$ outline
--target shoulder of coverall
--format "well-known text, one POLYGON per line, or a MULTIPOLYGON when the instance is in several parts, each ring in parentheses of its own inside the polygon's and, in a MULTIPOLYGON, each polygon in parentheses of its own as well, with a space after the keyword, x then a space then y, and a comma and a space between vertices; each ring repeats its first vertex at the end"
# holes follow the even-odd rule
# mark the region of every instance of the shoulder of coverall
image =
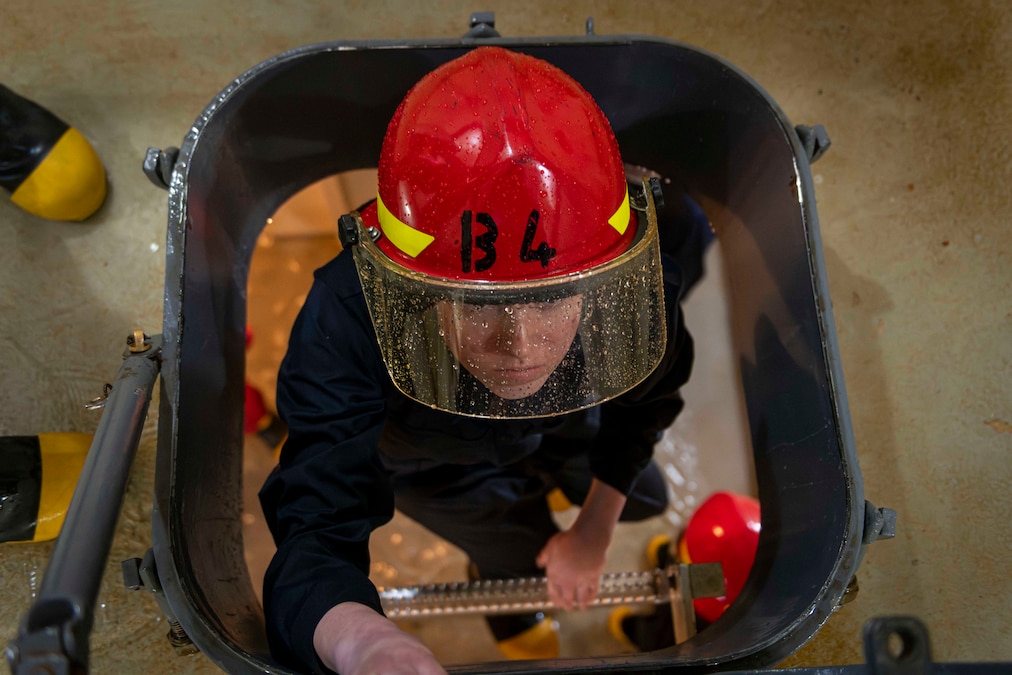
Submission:
POLYGON ((342 300, 348 300, 358 296, 362 301, 364 310, 365 307, 361 282, 357 273, 353 257, 350 250, 344 250, 328 262, 314 271, 314 278, 316 282, 325 285, 338 298, 342 300))

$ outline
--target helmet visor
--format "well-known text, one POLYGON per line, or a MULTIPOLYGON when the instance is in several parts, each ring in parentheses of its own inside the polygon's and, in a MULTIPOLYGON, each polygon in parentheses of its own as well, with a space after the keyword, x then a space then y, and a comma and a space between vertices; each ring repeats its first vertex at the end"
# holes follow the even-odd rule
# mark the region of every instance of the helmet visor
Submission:
POLYGON ((665 350, 666 326, 656 218, 651 197, 647 193, 645 213, 638 213, 636 238, 630 248, 612 260, 578 273, 530 281, 496 282, 436 278, 415 272, 391 261, 374 242, 358 219, 359 235, 352 251, 388 374, 402 393, 424 404, 453 413, 486 418, 521 418, 557 415, 592 406, 624 393, 646 378, 658 364, 665 350))

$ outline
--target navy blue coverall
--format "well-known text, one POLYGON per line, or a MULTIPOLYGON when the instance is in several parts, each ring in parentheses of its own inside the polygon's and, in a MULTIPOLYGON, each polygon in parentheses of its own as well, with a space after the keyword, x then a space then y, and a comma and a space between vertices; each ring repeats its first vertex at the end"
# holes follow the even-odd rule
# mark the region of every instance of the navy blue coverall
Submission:
POLYGON ((395 507, 466 552, 484 579, 538 575, 534 559, 556 529, 544 496, 556 486, 574 503, 582 503, 593 476, 629 496, 622 520, 641 519, 661 513, 666 505, 666 486, 651 457, 654 445, 682 408, 679 389, 689 378, 693 356, 692 342, 682 323, 679 306, 685 266, 693 282, 701 273, 700 254, 710 234, 703 218, 704 232, 679 236, 676 254, 691 250, 681 267, 669 253, 662 254, 668 341, 661 365, 642 383, 622 396, 592 408, 554 417, 513 420, 472 418, 439 411, 414 402, 396 389, 386 372, 350 251, 343 252, 315 273, 315 282, 296 321, 279 375, 277 405, 290 433, 279 462, 260 492, 261 505, 278 548, 263 581, 269 645, 278 661, 306 671, 326 671, 315 655, 312 639, 316 625, 330 608, 352 600, 382 611, 377 591, 369 579, 369 533, 390 520, 395 507))

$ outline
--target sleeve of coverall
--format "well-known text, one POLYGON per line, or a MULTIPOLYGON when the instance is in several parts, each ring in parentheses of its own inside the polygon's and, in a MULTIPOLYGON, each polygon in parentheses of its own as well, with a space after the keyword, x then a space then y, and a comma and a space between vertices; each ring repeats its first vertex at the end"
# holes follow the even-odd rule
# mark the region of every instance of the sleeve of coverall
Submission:
POLYGON ((651 459, 654 446, 667 427, 671 425, 684 405, 679 390, 689 380, 694 356, 693 341, 683 325, 680 308, 681 273, 676 262, 667 256, 662 256, 667 334, 665 350, 660 364, 644 381, 628 392, 601 406, 601 427, 590 454, 590 465, 593 476, 628 495, 636 478, 651 459))
POLYGON ((327 610, 344 601, 358 602, 381 612, 378 594, 368 578, 370 532, 393 517, 393 494, 377 454, 377 444, 384 417, 384 385, 388 382, 355 271, 347 260, 321 268, 293 329, 287 353, 279 373, 278 410, 290 430, 279 464, 260 491, 261 505, 278 548, 264 579, 264 601, 269 645, 275 657, 304 671, 329 672, 317 658, 313 645, 314 628, 327 610))

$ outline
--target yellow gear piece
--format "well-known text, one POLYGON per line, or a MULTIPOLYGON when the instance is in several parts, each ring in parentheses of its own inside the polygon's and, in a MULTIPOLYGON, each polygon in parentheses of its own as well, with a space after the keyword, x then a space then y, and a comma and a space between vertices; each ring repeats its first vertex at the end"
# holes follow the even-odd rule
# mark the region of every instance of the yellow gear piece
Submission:
POLYGON ((59 535, 63 522, 93 439, 92 434, 80 433, 43 433, 38 435, 41 450, 42 464, 42 477, 39 506, 35 532, 32 541, 44 541, 54 539, 59 535))
POLYGON ((666 534, 656 534, 649 541, 646 548, 646 554, 648 565, 652 568, 657 568, 661 566, 661 550, 666 547, 670 547, 672 541, 670 536, 666 534))
POLYGON ((511 660, 550 659, 558 658, 560 651, 560 647, 557 622, 546 616, 543 620, 519 634, 498 642, 498 647, 505 657, 511 660))
POLYGON ((679 539, 677 553, 677 559, 679 563, 686 564, 691 564, 692 562, 688 552, 687 542, 684 536, 679 539))
POLYGON ((573 507, 573 505, 560 488, 553 488, 548 494, 546 498, 550 509, 553 512, 563 512, 573 507))
POLYGON ((638 651, 637 647, 629 638, 624 631, 622 625, 624 620, 628 617, 633 615, 633 611, 631 607, 622 604, 611 611, 608 618, 608 628, 609 632, 622 646, 625 651, 634 652, 638 651))
POLYGON ((48 219, 70 221, 83 220, 95 213, 105 200, 107 192, 106 174, 103 164, 92 146, 77 129, 70 127, 58 140, 39 164, 12 193, 11 201, 29 213, 48 219))
POLYGON ((288 434, 286 432, 284 436, 274 443, 272 450, 272 455, 274 459, 275 463, 279 463, 283 447, 288 438, 288 434))

